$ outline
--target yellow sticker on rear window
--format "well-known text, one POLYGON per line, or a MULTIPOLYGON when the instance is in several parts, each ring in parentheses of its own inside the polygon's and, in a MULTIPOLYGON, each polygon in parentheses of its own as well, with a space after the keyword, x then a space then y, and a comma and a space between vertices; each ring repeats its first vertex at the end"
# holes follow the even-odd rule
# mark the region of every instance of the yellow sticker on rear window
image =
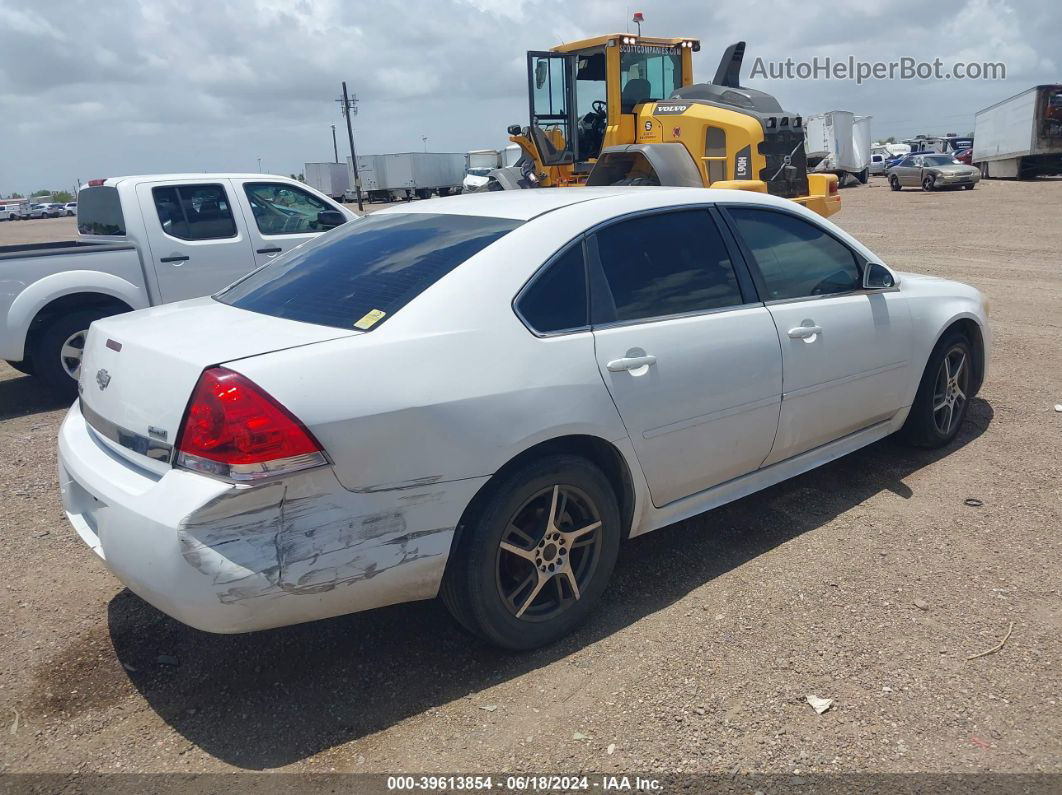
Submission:
POLYGON ((367 313, 354 324, 355 329, 368 330, 385 316, 387 312, 377 309, 373 309, 367 313))

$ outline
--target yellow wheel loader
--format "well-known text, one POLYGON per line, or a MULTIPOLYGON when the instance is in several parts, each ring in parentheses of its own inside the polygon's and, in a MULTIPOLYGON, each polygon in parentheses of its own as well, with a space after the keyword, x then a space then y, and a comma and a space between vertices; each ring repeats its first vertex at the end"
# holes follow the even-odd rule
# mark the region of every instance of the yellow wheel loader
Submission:
POLYGON ((509 126, 510 139, 521 147, 523 156, 516 166, 492 172, 488 189, 601 185, 664 185, 752 190, 791 199, 826 217, 840 210, 836 175, 807 173, 801 116, 785 111, 770 94, 740 86, 738 78, 746 44, 740 41, 727 49, 712 83, 693 84, 692 54, 701 48, 696 39, 642 37, 616 33, 527 53, 530 124, 509 126))

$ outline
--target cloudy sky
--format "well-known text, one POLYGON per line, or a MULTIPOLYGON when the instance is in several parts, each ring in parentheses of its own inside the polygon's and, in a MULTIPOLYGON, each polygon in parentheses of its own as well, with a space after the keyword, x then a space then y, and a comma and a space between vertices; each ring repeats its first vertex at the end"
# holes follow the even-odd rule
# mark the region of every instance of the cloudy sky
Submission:
POLYGON ((644 11, 646 35, 698 36, 703 46, 694 63, 698 80, 710 80, 724 46, 741 38, 749 42, 742 82, 775 94, 786 109, 805 114, 840 108, 872 115, 874 137, 971 131, 974 111, 1038 83, 1062 82, 1062 5, 1055 0, 851 0, 835 3, 781 0, 650 0, 641 3, 563 0, 224 0, 16 0, 0 3, 0 193, 71 187, 80 178, 172 171, 252 171, 299 172, 304 162, 332 159, 331 123, 340 131, 340 156, 348 152, 336 102, 344 78, 361 101, 355 125, 358 150, 364 153, 422 150, 424 135, 431 151, 456 151, 504 145, 506 125, 527 120, 524 51, 625 28, 631 11, 644 11), (746 80, 755 57, 773 60, 849 57, 870 60, 1004 61, 1006 81, 886 81, 870 82, 746 80))

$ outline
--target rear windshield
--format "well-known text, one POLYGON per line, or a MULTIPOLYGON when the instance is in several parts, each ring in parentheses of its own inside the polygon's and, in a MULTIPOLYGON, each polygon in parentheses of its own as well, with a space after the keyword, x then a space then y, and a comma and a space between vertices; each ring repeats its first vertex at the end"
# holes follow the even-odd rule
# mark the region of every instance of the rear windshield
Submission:
POLYGON ((109 235, 122 236, 126 234, 123 212, 117 188, 106 186, 84 188, 78 193, 77 216, 78 230, 81 235, 109 235))
POLYGON ((236 307, 281 318, 340 328, 368 330, 380 324, 453 269, 522 223, 512 219, 440 214, 387 214, 368 215, 300 246, 215 295, 215 299, 236 307))

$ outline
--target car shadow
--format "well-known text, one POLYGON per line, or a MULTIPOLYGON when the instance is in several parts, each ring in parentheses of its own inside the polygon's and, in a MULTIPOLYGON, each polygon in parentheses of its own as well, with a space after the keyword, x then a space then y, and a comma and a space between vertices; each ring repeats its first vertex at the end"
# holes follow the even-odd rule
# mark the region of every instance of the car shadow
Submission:
POLYGON ((18 417, 51 411, 68 406, 71 401, 54 395, 48 390, 40 379, 19 373, 11 369, 12 377, 0 379, 0 421, 18 417))
POLYGON ((578 632, 547 648, 517 655, 485 646, 462 632, 438 601, 413 603, 287 628, 233 636, 210 635, 184 626, 159 612, 125 589, 109 603, 109 638, 132 683, 161 718, 193 744, 225 762, 246 769, 263 769, 293 763, 332 747, 369 735, 424 711, 542 667, 674 603, 694 589, 792 539, 817 528, 885 489, 907 499, 913 495, 904 478, 979 437, 993 420, 991 405, 977 398, 955 443, 943 450, 915 450, 888 439, 760 493, 626 543, 602 608, 578 632))

